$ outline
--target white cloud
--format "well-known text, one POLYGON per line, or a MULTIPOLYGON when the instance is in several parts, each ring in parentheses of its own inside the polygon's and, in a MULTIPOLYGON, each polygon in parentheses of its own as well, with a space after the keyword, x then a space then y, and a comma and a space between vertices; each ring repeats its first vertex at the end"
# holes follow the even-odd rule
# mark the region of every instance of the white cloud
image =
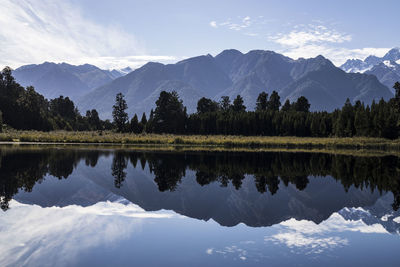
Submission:
POLYGON ((294 47, 298 47, 311 44, 320 43, 341 43, 351 41, 351 35, 340 33, 334 30, 329 29, 324 26, 320 25, 309 25, 304 29, 294 30, 286 34, 279 34, 270 38, 274 41, 284 46, 294 47))
POLYGON ((237 31, 241 31, 249 27, 253 24, 253 20, 249 16, 245 16, 245 17, 237 19, 238 20, 233 21, 230 19, 227 20, 219 23, 215 21, 211 21, 209 25, 215 28, 219 26, 221 27, 225 27, 230 30, 237 31))
POLYGON ((282 46, 283 49, 277 51, 295 59, 302 57, 307 58, 322 55, 330 59, 334 64, 339 65, 343 64, 347 59, 352 58, 364 59, 366 56, 373 55, 382 56, 387 52, 389 48, 372 48, 352 49, 341 46, 345 43, 351 42, 352 36, 349 34, 341 32, 323 25, 312 25, 296 25, 293 30, 287 33, 281 33, 269 37, 270 40, 282 46))
POLYGON ((217 25, 217 22, 215 21, 211 21, 209 24, 211 27, 215 28, 219 27, 217 25))
POLYGON ((391 48, 372 48, 352 49, 341 47, 334 47, 324 44, 311 44, 307 45, 297 47, 277 51, 287 56, 296 59, 301 57, 306 58, 314 57, 319 55, 323 55, 332 61, 336 66, 340 66, 342 64, 348 59, 364 59, 370 55, 382 56, 391 48))
MULTIPOLYGON (((128 57, 134 55, 147 55, 146 50, 142 42, 116 25, 99 25, 84 17, 80 9, 65 1, 37 0, 23 0, 17 1, 3 0, 1 4, 0 15, 0 65, 9 65, 14 68, 23 64, 40 63, 44 61, 67 62, 74 64, 87 63, 103 63, 102 58, 112 56, 114 61, 110 64, 116 67, 135 66, 139 65, 135 57, 128 57)), ((108 65, 100 65, 100 67, 108 67, 108 65)))

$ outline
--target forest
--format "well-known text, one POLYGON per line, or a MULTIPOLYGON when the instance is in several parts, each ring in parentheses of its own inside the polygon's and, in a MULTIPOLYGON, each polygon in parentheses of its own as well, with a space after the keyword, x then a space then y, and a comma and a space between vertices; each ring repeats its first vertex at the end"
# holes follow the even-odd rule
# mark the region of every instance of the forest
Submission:
POLYGON ((242 97, 238 95, 232 100, 227 96, 222 96, 219 102, 203 97, 197 102, 197 112, 189 115, 186 108, 175 91, 170 92, 162 91, 148 117, 143 113, 140 120, 136 113, 130 120, 126 111, 128 106, 122 93, 117 94, 113 108, 113 121, 99 119, 98 113, 95 109, 86 111, 85 116, 81 115, 73 102, 67 97, 63 97, 47 100, 32 87, 23 88, 13 78, 11 69, 7 67, 0 74, 0 131, 4 123, 9 127, 19 130, 33 130, 48 131, 57 130, 80 131, 94 131, 111 130, 138 134, 143 133, 199 135, 232 135, 255 136, 287 136, 310 137, 352 137, 356 136, 395 139, 399 138, 400 122, 400 83, 396 82, 393 87, 396 93, 394 97, 388 101, 382 100, 366 105, 359 101, 353 103, 348 99, 341 109, 337 109, 332 112, 320 111, 311 111, 309 101, 303 95, 294 102, 287 100, 282 104, 279 94, 274 90, 269 96, 266 92, 260 93, 257 99, 255 110, 247 110, 242 97))

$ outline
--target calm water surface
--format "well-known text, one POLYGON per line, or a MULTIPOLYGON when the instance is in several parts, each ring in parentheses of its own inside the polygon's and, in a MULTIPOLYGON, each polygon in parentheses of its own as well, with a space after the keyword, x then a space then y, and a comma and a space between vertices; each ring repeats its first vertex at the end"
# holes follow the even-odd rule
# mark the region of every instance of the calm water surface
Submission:
POLYGON ((2 210, 0 214, 0 266, 289 266, 400 266, 400 159, 393 156, 358 157, 317 153, 262 152, 142 152, 119 149, 95 149, 67 147, 31 147, 2 145, 0 149, 0 193, 2 210))

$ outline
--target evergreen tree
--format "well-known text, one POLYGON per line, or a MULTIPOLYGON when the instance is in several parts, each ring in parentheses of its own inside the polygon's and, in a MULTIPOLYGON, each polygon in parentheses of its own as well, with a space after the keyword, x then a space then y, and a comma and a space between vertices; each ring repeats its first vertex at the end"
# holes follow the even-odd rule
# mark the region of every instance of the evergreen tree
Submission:
POLYGON ((267 104, 267 109, 270 111, 279 111, 280 105, 281 107, 280 97, 276 91, 273 91, 267 104))
POLYGON ((114 121, 114 124, 118 132, 122 132, 126 130, 126 125, 128 118, 128 114, 126 113, 126 109, 128 108, 127 104, 122 93, 118 93, 116 96, 115 105, 113 105, 113 111, 112 113, 114 121))
POLYGON ((137 134, 141 133, 143 129, 142 130, 142 125, 139 123, 138 118, 136 114, 134 114, 134 115, 130 122, 130 131, 133 133, 137 134))
POLYGON ((237 96, 234 100, 233 102, 232 109, 234 112, 245 112, 246 108, 243 103, 244 103, 243 98, 239 95, 237 95, 237 96))
POLYGON ((363 109, 358 109, 355 115, 354 126, 355 126, 356 134, 356 135, 361 136, 367 136, 368 134, 369 126, 367 112, 362 108, 363 109))
POLYGON ((266 111, 267 109, 268 98, 268 94, 265 92, 261 92, 257 98, 256 105, 256 109, 254 109, 258 112, 266 111))
POLYGON ((292 107, 289 99, 287 99, 281 109, 281 111, 282 111, 286 112, 291 110, 291 106, 292 107))
POLYGON ((349 99, 347 99, 345 103, 345 104, 340 112, 336 127, 336 133, 338 136, 347 137, 352 137, 354 134, 354 110, 352 105, 349 99))
POLYGON ((186 110, 182 102, 179 98, 178 94, 174 91, 170 93, 165 91, 162 91, 156 103, 156 108, 154 112, 153 130, 158 133, 183 133, 185 128, 186 110))
POLYGON ((218 109, 218 103, 210 99, 203 97, 198 101, 197 106, 197 113, 199 114, 203 114, 209 112, 216 112, 218 109))
POLYGON ((86 116, 89 126, 89 128, 93 130, 101 130, 102 128, 102 124, 97 111, 96 109, 91 109, 93 110, 89 110, 86 112, 86 116))
POLYGON ((302 96, 297 99, 297 102, 295 102, 294 107, 297 112, 309 112, 310 106, 308 99, 303 96, 302 96))
POLYGON ((147 120, 145 112, 143 112, 141 120, 142 125, 145 126, 147 124, 147 120))
POLYGON ((398 99, 400 98, 400 82, 396 82, 393 87, 395 90, 395 98, 398 99))
POLYGON ((50 111, 53 115, 57 116, 58 115, 68 120, 73 121, 76 116, 77 115, 74 103, 69 99, 69 97, 60 96, 59 98, 52 99, 50 102, 50 111))
POLYGON ((231 106, 231 102, 230 101, 229 96, 222 96, 221 99, 220 103, 219 103, 221 110, 226 112, 230 110, 231 106))

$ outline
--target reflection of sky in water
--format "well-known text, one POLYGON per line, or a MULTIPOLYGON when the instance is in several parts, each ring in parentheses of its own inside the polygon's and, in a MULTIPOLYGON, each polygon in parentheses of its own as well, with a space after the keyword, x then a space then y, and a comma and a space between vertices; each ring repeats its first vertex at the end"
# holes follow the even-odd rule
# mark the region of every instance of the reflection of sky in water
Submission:
POLYGON ((361 221, 352 221, 346 220, 336 212, 319 225, 309 221, 290 219, 272 227, 251 228, 241 224, 234 227, 222 227, 212 220, 206 222, 181 216, 170 211, 147 212, 136 205, 113 202, 102 202, 86 207, 72 205, 62 208, 56 207, 44 208, 34 205, 24 205, 13 200, 11 209, 0 216, 0 244, 0 266, 31 265, 38 266, 73 265, 82 266, 109 265, 141 266, 145 265, 168 266, 234 266, 241 265, 254 266, 267 264, 271 266, 292 264, 308 266, 313 265, 350 265, 362 262, 363 266, 374 265, 385 262, 385 266, 395 265, 400 243, 399 236, 388 233, 380 224, 367 225, 361 221))

